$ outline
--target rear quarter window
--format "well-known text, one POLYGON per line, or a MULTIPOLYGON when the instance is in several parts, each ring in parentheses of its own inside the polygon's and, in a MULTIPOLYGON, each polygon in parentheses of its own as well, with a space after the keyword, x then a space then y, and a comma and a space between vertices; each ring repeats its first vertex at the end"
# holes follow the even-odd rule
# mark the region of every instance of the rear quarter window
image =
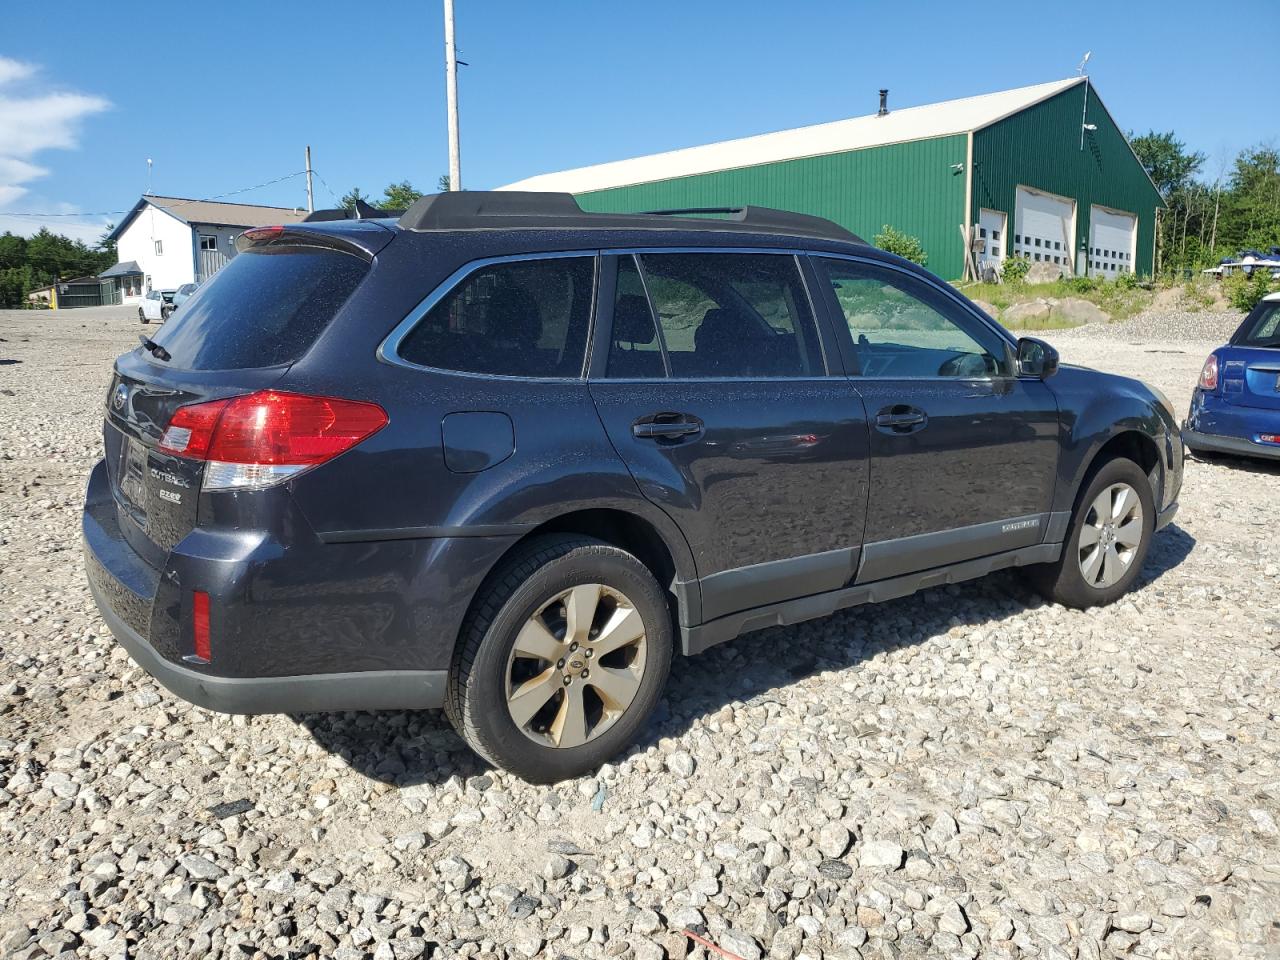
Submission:
POLYGON ((479 267, 458 283, 399 344, 398 355, 403 360, 421 366, 470 373, 537 378, 573 378, 581 376, 594 291, 595 259, 588 256, 567 256, 502 262, 479 267))
POLYGON ((244 369, 281 365, 296 361, 312 346, 368 272, 369 263, 354 255, 311 247, 268 247, 241 252, 196 291, 153 339, 171 354, 170 366, 198 370, 244 369))

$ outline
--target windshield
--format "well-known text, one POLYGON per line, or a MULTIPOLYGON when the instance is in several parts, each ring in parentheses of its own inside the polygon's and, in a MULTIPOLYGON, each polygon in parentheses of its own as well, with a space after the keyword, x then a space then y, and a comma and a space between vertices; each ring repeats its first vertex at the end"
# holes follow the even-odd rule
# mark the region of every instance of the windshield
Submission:
POLYGON ((1257 306, 1241 327, 1233 341, 1233 345, 1266 348, 1280 348, 1280 301, 1265 301, 1257 306))
POLYGON ((197 370, 246 369, 292 363, 313 344, 368 271, 369 264, 357 256, 311 247, 267 247, 242 251, 194 292, 153 339, 172 355, 171 366, 197 370))

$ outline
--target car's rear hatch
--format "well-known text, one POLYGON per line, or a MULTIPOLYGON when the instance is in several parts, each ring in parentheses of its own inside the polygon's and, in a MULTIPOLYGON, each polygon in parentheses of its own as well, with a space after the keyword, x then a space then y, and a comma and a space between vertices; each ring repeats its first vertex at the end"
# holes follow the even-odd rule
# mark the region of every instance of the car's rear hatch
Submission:
POLYGON ((1260 301, 1244 320, 1227 345, 1219 351, 1220 373, 1223 397, 1231 404, 1266 409, 1280 410, 1280 299, 1273 295, 1260 301))
POLYGON ((1223 397, 1230 403, 1242 406, 1280 410, 1280 349, 1237 347, 1226 347, 1221 353, 1223 397))
POLYGON ((104 437, 106 466, 122 532, 133 548, 153 566, 161 567, 168 552, 196 526, 204 462, 160 450, 160 441, 176 410, 183 406, 245 394, 270 387, 315 343, 346 300, 367 275, 374 254, 392 237, 391 232, 372 224, 344 224, 331 235, 307 227, 271 228, 248 232, 238 243, 239 254, 184 304, 183 310, 155 334, 152 347, 142 346, 117 360, 106 402, 104 437))

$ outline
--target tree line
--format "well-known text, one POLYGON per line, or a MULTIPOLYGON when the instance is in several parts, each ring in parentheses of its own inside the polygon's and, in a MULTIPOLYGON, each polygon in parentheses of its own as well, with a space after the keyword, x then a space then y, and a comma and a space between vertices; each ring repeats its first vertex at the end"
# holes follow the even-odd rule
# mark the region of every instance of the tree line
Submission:
MULTIPOLYGON (((416 189, 407 179, 399 182, 388 184, 380 198, 373 198, 359 187, 354 187, 340 199, 341 207, 349 211, 354 211, 358 200, 378 209, 397 211, 405 210, 426 194, 416 189)), ((450 178, 446 173, 438 178, 437 188, 441 193, 450 190, 450 178)))
POLYGON ((1152 131, 1140 136, 1129 135, 1135 152, 1152 178, 1168 208, 1161 212, 1159 242, 1159 272, 1175 274, 1216 266, 1222 259, 1250 249, 1264 251, 1280 242, 1280 150, 1266 143, 1241 150, 1229 167, 1210 179, 1206 171, 1207 157, 1203 152, 1192 150, 1171 131, 1160 133, 1152 131))
POLYGON ((96 275, 116 263, 115 245, 106 239, 112 228, 110 224, 96 245, 90 246, 79 240, 73 240, 44 228, 30 237, 19 236, 7 231, 0 236, 0 308, 18 308, 27 305, 27 293, 58 281, 96 275))

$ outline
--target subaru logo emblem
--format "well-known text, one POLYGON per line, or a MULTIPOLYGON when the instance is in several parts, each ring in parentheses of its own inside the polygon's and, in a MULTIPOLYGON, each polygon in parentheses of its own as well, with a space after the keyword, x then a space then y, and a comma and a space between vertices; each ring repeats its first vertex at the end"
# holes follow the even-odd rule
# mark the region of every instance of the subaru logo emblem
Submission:
POLYGON ((128 386, 122 383, 117 386, 112 397, 112 408, 118 411, 122 410, 125 406, 128 396, 128 386))

